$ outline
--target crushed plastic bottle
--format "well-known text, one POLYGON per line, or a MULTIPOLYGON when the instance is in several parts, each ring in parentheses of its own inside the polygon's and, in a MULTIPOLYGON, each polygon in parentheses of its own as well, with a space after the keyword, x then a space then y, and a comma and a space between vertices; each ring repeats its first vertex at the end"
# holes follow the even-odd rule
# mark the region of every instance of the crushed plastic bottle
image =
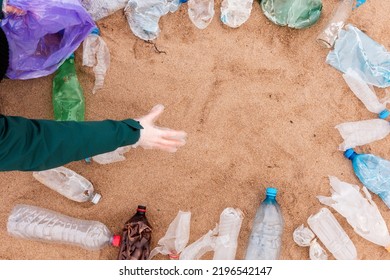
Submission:
POLYGON ((353 149, 349 149, 344 152, 345 157, 351 160, 354 171, 356 175, 363 184, 366 187, 372 192, 376 194, 383 200, 386 205, 390 208, 390 184, 389 186, 390 178, 390 161, 381 158, 371 154, 357 154, 353 149))
POLYGON ((105 225, 97 221, 82 220, 67 216, 50 210, 28 205, 19 204, 14 207, 8 219, 7 228, 8 233, 13 236, 30 240, 51 242, 56 243, 73 245, 81 247, 88 250, 98 250, 103 248, 108 245, 119 246, 120 240, 120 235, 113 235, 105 225))
POLYGON ((160 32, 159 24, 160 17, 165 15, 169 12, 175 12, 179 8, 180 4, 180 0, 129 0, 125 8, 125 14, 129 25, 133 33, 138 37, 146 41, 155 39, 159 36, 160 32))
POLYGON ((329 52, 326 62, 338 70, 344 73, 350 68, 359 73, 362 79, 369 84, 383 88, 390 86, 390 53, 386 50, 384 46, 379 44, 369 37, 363 32, 350 24, 346 25, 346 30, 342 29, 339 33, 338 39, 336 41, 333 50, 329 52))
POLYGON ((237 247, 237 241, 241 227, 242 222, 243 218, 243 214, 241 210, 228 207, 221 214, 218 229, 218 235, 216 239, 216 244, 215 246, 213 260, 234 260, 235 258, 237 247))
POLYGON ((293 28, 299 29, 306 28, 311 26, 317 22, 321 14, 322 6, 322 0, 262 0, 260 2, 263 12, 267 18, 277 25, 286 26, 293 28))
POLYGON ((336 40, 341 29, 343 28, 351 14, 353 9, 355 0, 340 0, 336 8, 333 12, 333 14, 330 20, 325 28, 317 37, 317 42, 322 46, 326 48, 332 48, 336 40))
POLYGON ((279 258, 281 250, 281 238, 283 233, 284 221, 280 207, 276 200, 277 189, 273 188, 266 188, 266 197, 258 209, 254 220, 245 257, 246 260, 275 260, 279 258))
POLYGON ((190 19, 195 26, 199 29, 205 29, 211 22, 213 18, 215 13, 214 8, 214 0, 188 0, 188 14, 190 19))
POLYGON ((73 171, 65 167, 60 167, 56 168, 37 172, 33 172, 33 177, 41 183, 53 190, 70 199, 77 202, 83 202, 90 201, 95 204, 96 204, 101 200, 101 195, 95 192, 92 183, 80 175, 73 171))
POLYGON ((62 121, 84 121, 85 109, 85 100, 81 86, 77 77, 74 59, 74 55, 71 55, 59 68, 56 73, 53 79, 52 99, 54 111, 54 116, 55 120, 62 121))
POLYGON ((168 255, 171 260, 176 260, 179 258, 180 254, 186 246, 189 240, 190 230, 190 226, 191 212, 184 212, 180 211, 175 218, 169 226, 165 236, 158 241, 158 245, 161 245, 152 250, 148 258, 151 259, 158 254, 168 255))
POLYGON ((79 0, 81 4, 91 16, 95 22, 110 15, 124 8, 128 2, 128 0, 79 0))
POLYGON ((106 44, 100 35, 100 32, 98 28, 95 28, 86 38, 83 43, 83 65, 85 66, 92 67, 95 74, 95 83, 92 92, 94 95, 99 89, 103 88, 104 83, 104 79, 107 71, 110 65, 110 55, 109 50, 106 44))
POLYGON ((308 223, 311 228, 325 246, 333 255, 336 259, 341 260, 353 260, 357 259, 357 253, 356 248, 349 237, 338 222, 332 213, 326 208, 321 208, 319 212, 314 215, 311 215, 308 219, 308 223))
POLYGON ((366 196, 361 195, 359 187, 339 180, 338 178, 331 176, 329 178, 331 186, 331 197, 317 196, 320 202, 333 208, 344 217, 353 228, 355 232, 367 240, 376 244, 385 247, 389 252, 390 248, 390 235, 386 224, 371 196, 365 187, 363 187, 363 192, 366 196))
POLYGON ((150 253, 150 248, 151 236, 152 228, 146 216, 146 206, 139 205, 135 214, 126 222, 122 231, 121 245, 119 251, 117 260, 148 260, 150 253))
POLYGON ((212 230, 210 230, 203 236, 185 248, 180 255, 179 259, 182 260, 198 260, 206 253, 214 250, 216 245, 216 240, 218 232, 218 226, 217 226, 212 230))
POLYGON ((225 24, 232 28, 236 28, 240 26, 247 21, 251 13, 252 8, 253 0, 223 0, 221 7, 221 21, 225 24))
POLYGON ((124 147, 120 147, 115 150, 114 151, 98 155, 92 157, 93 161, 94 161, 100 164, 110 164, 116 162, 122 161, 126 159, 127 158, 123 155, 126 153, 131 149, 131 146, 122 146, 124 147))

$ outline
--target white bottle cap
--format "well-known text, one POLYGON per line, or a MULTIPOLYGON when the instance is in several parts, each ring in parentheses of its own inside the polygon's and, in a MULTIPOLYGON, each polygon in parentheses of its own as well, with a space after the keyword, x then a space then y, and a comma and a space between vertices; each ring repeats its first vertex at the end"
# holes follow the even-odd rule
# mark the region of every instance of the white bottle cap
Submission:
POLYGON ((100 201, 101 197, 102 196, 98 193, 95 193, 91 199, 91 202, 95 204, 96 204, 100 201))

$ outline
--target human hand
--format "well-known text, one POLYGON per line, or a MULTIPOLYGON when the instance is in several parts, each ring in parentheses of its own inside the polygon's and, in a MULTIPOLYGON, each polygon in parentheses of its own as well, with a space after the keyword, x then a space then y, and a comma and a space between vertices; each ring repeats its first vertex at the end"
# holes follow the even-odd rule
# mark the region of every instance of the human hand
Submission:
POLYGON ((136 147, 140 146, 146 149, 158 149, 163 150, 169 152, 176 152, 178 148, 185 145, 187 133, 183 131, 179 131, 166 128, 158 127, 154 125, 155 120, 159 117, 164 110, 164 105, 158 104, 152 108, 148 115, 135 119, 135 120, 139 121, 143 128, 140 131, 140 139, 131 147, 136 147))

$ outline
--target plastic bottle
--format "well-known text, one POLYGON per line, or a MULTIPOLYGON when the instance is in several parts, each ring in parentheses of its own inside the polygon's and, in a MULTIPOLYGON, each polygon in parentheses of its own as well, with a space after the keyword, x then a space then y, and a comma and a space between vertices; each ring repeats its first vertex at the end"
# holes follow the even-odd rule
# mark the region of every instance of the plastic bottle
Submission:
POLYGON ((281 249, 281 238, 284 226, 284 221, 280 207, 276 200, 277 189, 273 188, 266 188, 266 198, 261 204, 256 213, 251 234, 250 233, 249 242, 245 257, 246 260, 274 260, 279 258, 281 249))
POLYGON ((55 120, 62 121, 84 121, 85 109, 85 101, 82 88, 77 77, 74 62, 74 55, 71 55, 59 68, 56 73, 53 80, 53 94, 52 98, 54 113, 55 120))
POLYGON ((78 246, 90 250, 98 250, 108 245, 119 246, 120 240, 120 235, 113 235, 105 225, 97 221, 82 220, 67 216, 50 210, 28 205, 19 204, 14 207, 8 219, 7 228, 8 233, 13 236, 32 240, 66 244, 78 246))
POLYGON ((243 214, 240 209, 227 208, 221 213, 218 230, 219 231, 215 246, 213 260, 234 260, 236 255, 237 245, 237 241, 239 234, 243 218, 243 214))
POLYGON ((124 8, 129 0, 79 0, 81 4, 87 11, 90 14, 94 21, 97 21, 114 13, 119 10, 124 8))
POLYGON ((243 23, 247 21, 251 13, 252 8, 253 0, 224 0, 221 5, 221 21, 225 24, 232 28, 236 28, 243 24, 243 23))
POLYGON ((138 37, 144 40, 152 40, 157 38, 160 32, 159 23, 158 25, 161 16, 165 15, 169 12, 175 12, 178 8, 181 2, 180 0, 129 0, 125 8, 125 14, 129 25, 133 33, 138 37))
POLYGON ((337 38, 340 31, 344 26, 346 22, 351 15, 355 0, 340 0, 330 20, 325 28, 317 37, 317 42, 322 46, 326 48, 332 48, 337 38))
POLYGON ((319 212, 315 215, 311 215, 308 219, 308 223, 311 228, 328 250, 333 254, 336 259, 341 260, 352 260, 357 259, 357 253, 356 249, 354 245, 334 216, 327 208, 321 208, 319 212))
POLYGON ((376 194, 383 200, 386 205, 390 208, 390 161, 381 158, 371 154, 357 154, 353 149, 349 149, 344 152, 345 157, 351 160, 354 171, 356 175, 363 184, 366 187, 372 192, 376 194))
POLYGON ((118 260, 148 260, 150 253, 150 247, 152 227, 151 227, 145 214, 146 212, 146 207, 138 204, 137 212, 126 222, 124 227, 122 231, 122 240, 118 256, 118 260))
POLYGON ((101 194, 95 193, 92 183, 86 179, 75 172, 65 167, 60 167, 56 168, 37 172, 33 172, 34 178, 51 189, 57 192, 74 201, 79 202, 83 202, 90 201, 95 204, 99 202, 101 198, 101 194))
POLYGON ((109 50, 106 44, 102 38, 101 38, 99 29, 95 28, 86 38, 83 43, 83 65, 85 66, 92 67, 95 74, 95 82, 94 87, 92 91, 93 95, 99 89, 103 88, 104 83, 104 79, 107 71, 110 65, 110 55, 109 50))
POLYGON ((197 28, 201 29, 205 29, 211 22, 214 16, 215 11, 214 10, 214 0, 188 0, 188 14, 190 19, 197 28))

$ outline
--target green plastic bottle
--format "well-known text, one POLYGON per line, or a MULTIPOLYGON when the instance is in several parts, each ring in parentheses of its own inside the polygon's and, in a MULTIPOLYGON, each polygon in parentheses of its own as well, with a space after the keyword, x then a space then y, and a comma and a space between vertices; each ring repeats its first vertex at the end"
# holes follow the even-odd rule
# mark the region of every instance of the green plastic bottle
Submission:
POLYGON ((52 99, 54 111, 54 116, 55 120, 62 121, 84 121, 85 113, 85 100, 81 86, 77 77, 73 53, 59 68, 56 73, 53 80, 53 94, 52 99))
POLYGON ((286 26, 293 28, 300 29, 309 27, 317 22, 320 17, 322 8, 322 0, 259 0, 262 8, 263 12, 267 18, 277 25, 286 26))

